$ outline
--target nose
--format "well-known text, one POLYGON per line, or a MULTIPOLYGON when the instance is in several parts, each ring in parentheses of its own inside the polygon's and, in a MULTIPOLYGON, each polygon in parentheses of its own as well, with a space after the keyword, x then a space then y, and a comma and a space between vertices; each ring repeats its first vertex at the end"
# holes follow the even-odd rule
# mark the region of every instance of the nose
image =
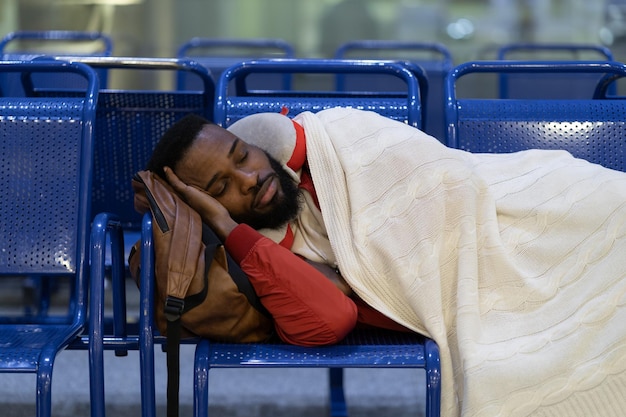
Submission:
POLYGON ((246 194, 251 192, 259 187, 259 176, 257 171, 251 170, 238 170, 238 179, 241 189, 242 193, 246 194))

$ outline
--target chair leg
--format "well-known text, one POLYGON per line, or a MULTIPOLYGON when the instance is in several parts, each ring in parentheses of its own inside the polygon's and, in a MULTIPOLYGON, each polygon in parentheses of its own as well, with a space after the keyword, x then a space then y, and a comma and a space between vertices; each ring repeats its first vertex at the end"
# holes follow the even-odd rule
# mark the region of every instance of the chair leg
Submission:
POLYGON ((438 345, 433 341, 429 339, 425 343, 426 375, 426 386, 427 390, 426 397, 426 417, 440 417, 441 399, 441 383, 440 360, 438 345))
POLYGON ((37 417, 51 417, 51 386, 52 370, 55 357, 54 354, 49 354, 44 350, 41 355, 40 359, 39 368, 37 374, 37 382, 36 409, 37 417))
POLYGON ((91 417, 105 417, 105 399, 104 376, 104 365, 103 350, 101 342, 96 342, 95 346, 90 345, 89 349, 90 359, 90 390, 91 412, 91 417))
POLYGON ((343 383, 344 369, 342 368, 329 368, 329 377, 330 399, 330 413, 331 417, 347 417, 348 415, 347 407, 345 399, 343 383))
POLYGON ((99 261, 102 257, 95 256, 93 247, 92 249, 91 274, 90 286, 89 323, 89 340, 88 344, 90 377, 90 389, 91 417, 105 417, 104 356, 104 348, 103 344, 104 330, 103 326, 104 314, 104 303, 103 299, 104 289, 104 279, 99 280, 95 277, 104 277, 104 263, 99 261))
POLYGON ((151 239, 152 234, 151 225, 151 218, 149 214, 144 216, 142 228, 141 277, 140 288, 139 346, 140 373, 141 391, 142 417, 156 417, 156 411, 154 341, 154 334, 151 320, 154 318, 153 305, 154 289, 152 285, 154 258, 151 239))
POLYGON ((209 342, 206 340, 201 340, 196 347, 194 363, 194 402, 193 406, 194 408, 193 417, 208 417, 208 400, 209 378, 209 362, 208 358, 209 352, 209 342))

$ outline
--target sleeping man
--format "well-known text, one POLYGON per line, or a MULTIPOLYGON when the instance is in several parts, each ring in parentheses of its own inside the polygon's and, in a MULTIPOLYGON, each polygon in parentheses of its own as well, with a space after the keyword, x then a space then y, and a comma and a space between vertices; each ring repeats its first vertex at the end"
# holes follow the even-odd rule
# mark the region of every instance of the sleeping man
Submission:
POLYGON ((449 148, 415 128, 370 112, 340 108, 294 116, 265 113, 249 116, 224 129, 192 115, 172 126, 156 147, 147 169, 166 179, 175 190, 221 238, 229 252, 248 275, 258 297, 272 315, 278 335, 289 344, 314 345, 336 343, 356 326, 372 326, 418 332, 434 339, 440 348, 442 371, 442 415, 485 416, 569 415, 624 415, 626 411, 626 239, 626 174, 577 159, 566 152, 533 150, 509 154, 473 154, 449 148))

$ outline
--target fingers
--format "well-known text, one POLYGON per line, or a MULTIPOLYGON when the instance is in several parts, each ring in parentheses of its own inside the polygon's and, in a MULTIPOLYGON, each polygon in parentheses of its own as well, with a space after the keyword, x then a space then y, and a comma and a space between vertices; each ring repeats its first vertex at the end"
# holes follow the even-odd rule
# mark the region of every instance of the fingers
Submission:
POLYGON ((180 193, 184 191, 186 187, 186 183, 185 185, 176 175, 172 169, 168 167, 164 167, 164 171, 166 178, 168 182, 176 191, 180 193))
POLYGON ((194 185, 189 185, 183 182, 174 172, 171 168, 165 166, 164 170, 167 180, 177 194, 183 198, 190 205, 197 210, 208 204, 213 203, 213 198, 208 195, 205 191, 194 185))
POLYGON ((202 220, 212 228, 221 239, 225 239, 229 234, 238 224, 234 221, 225 207, 205 191, 193 185, 188 185, 181 181, 171 168, 165 166, 164 171, 167 181, 177 194, 183 198, 190 207, 200 214, 202 220))
POLYGON ((199 209, 201 205, 206 204, 207 194, 195 186, 191 186, 181 181, 171 168, 165 166, 164 170, 167 180, 177 194, 183 198, 187 203, 191 205, 197 210, 199 209))

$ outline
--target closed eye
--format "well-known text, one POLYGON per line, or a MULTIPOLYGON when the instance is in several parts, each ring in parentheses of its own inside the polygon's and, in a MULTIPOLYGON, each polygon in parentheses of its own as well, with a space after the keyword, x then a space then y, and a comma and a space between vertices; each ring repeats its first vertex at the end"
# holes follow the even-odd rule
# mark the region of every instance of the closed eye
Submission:
POLYGON ((245 162, 248 157, 249 153, 246 148, 246 150, 242 151, 242 153, 238 161, 238 163, 242 164, 241 163, 245 162))
POLYGON ((215 198, 219 197, 225 194, 225 193, 227 189, 227 181, 222 181, 218 184, 214 184, 216 185, 212 188, 216 189, 215 192, 210 192, 210 195, 215 198))

